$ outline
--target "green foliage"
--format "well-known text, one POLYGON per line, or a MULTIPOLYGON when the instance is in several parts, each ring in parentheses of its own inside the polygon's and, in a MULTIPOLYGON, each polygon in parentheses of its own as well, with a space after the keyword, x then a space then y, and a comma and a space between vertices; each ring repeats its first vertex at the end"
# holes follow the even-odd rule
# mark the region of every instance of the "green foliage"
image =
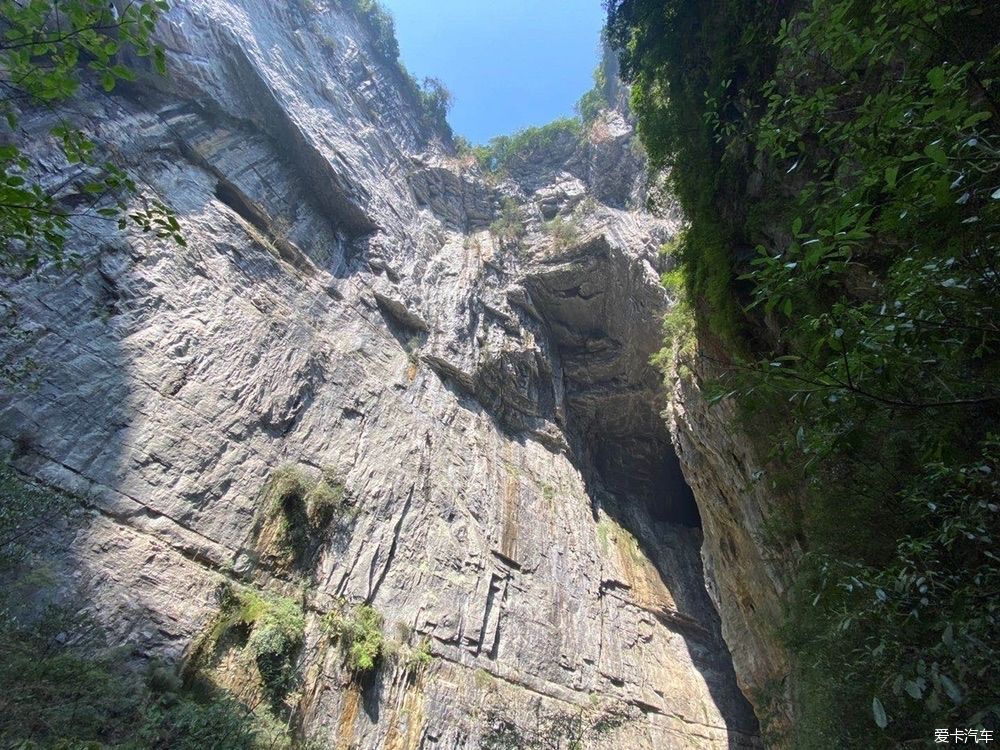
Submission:
POLYGON ((281 748, 290 746, 283 730, 272 726, 231 697, 221 697, 209 702, 199 702, 189 698, 177 698, 168 693, 159 700, 151 703, 143 711, 138 740, 125 746, 139 748, 168 748, 180 750, 204 750, 207 746, 219 750, 245 750, 249 748, 281 748))
POLYGON ((441 124, 447 128, 447 115, 453 105, 453 96, 439 79, 425 76, 419 88, 420 94, 420 105, 426 119, 433 124, 441 124))
POLYGON ((517 202, 512 197, 504 197, 499 215, 490 225, 490 231, 499 239, 502 244, 509 245, 516 244, 525 235, 525 228, 517 202))
POLYGON ((582 95, 575 106, 576 113, 585 125, 589 125, 597 118, 601 111, 614 105, 610 98, 613 83, 609 78, 609 71, 614 69, 614 50, 604 42, 602 46, 602 59, 593 72, 593 87, 582 95))
POLYGON ((395 32, 395 24, 391 13, 376 0, 348 0, 355 8, 369 28, 375 49, 385 60, 394 63, 398 61, 400 52, 395 32))
POLYGON ((669 168, 670 185, 689 221, 683 255, 689 304, 697 312, 703 333, 710 333, 732 349, 740 349, 746 321, 741 309, 742 291, 736 281, 737 258, 732 250, 746 246, 747 178, 752 167, 747 150, 722 143, 708 122, 728 123, 753 107, 753 98, 743 92, 766 78, 774 64, 774 48, 769 40, 788 2, 731 0, 703 4, 688 0, 610 0, 607 33, 609 42, 620 50, 621 76, 632 84, 631 104, 640 137, 654 167, 669 168), (717 93, 735 91, 732 102, 717 93), (734 81, 746 81, 738 91, 734 81))
POLYGON ((561 140, 568 138, 577 139, 582 131, 581 121, 576 118, 561 118, 543 126, 526 128, 510 136, 499 136, 491 139, 488 145, 474 147, 473 152, 482 168, 489 172, 500 172, 506 170, 515 160, 527 158, 551 148, 561 140))
POLYGON ((453 136, 446 117, 454 98, 441 81, 436 78, 426 77, 421 83, 407 71, 401 60, 393 16, 378 0, 336 0, 342 5, 353 11, 367 28, 375 53, 396 70, 405 93, 421 111, 423 126, 437 130, 449 139, 453 136))
POLYGON ((582 95, 575 107, 578 114, 584 124, 590 124, 597 118, 601 111, 609 106, 606 92, 607 92, 608 83, 606 75, 605 66, 602 61, 595 69, 593 73, 594 86, 582 95))
POLYGON ((56 633, 50 626, 65 619, 52 615, 37 628, 20 627, 5 618, 0 633, 0 686, 3 708, 0 712, 0 741, 6 747, 26 742, 39 743, 71 740, 112 742, 126 737, 125 717, 135 716, 139 708, 138 700, 126 680, 114 674, 114 655, 110 652, 92 660, 55 642, 56 633))
POLYGON ((997 326, 1000 145, 1000 9, 993 3, 916 0, 833 0, 803 4, 791 19, 787 4, 624 0, 611 3, 611 34, 621 49, 644 142, 656 162, 670 166, 675 187, 691 223, 681 248, 683 281, 703 338, 729 341, 730 356, 718 395, 734 396, 748 418, 780 425, 769 437, 788 477, 807 490, 801 507, 788 509, 784 531, 807 549, 783 630, 796 658, 797 718, 790 742, 800 748, 927 742, 934 728, 996 722, 996 651, 989 636, 998 615, 986 592, 996 588, 996 448, 1000 330, 997 326))
POLYGON ((184 689, 178 676, 169 666, 152 664, 144 677, 141 671, 126 668, 123 650, 106 648, 90 637, 84 644, 68 645, 65 634, 93 633, 93 625, 54 607, 34 625, 25 625, 4 616, 0 621, 0 731, 0 745, 7 747, 83 748, 95 747, 128 750, 159 748, 239 750, 287 747, 284 729, 271 726, 227 694, 200 701, 184 689))
POLYGON ((683 256, 686 232, 682 232, 670 242, 660 248, 661 255, 672 259, 674 267, 661 275, 661 282, 671 297, 672 304, 664 316, 662 329, 664 337, 664 347, 651 357, 651 363, 667 377, 672 371, 677 354, 685 362, 690 361, 696 353, 697 347, 694 312, 688 300, 688 294, 684 267, 677 260, 683 256))
POLYGON ((483 691, 487 691, 495 684, 495 678, 487 671, 478 667, 474 673, 474 684, 477 690, 483 691))
POLYGON ((222 594, 222 605, 216 619, 195 651, 196 655, 192 662, 196 670, 209 666, 221 644, 227 644, 233 635, 237 642, 245 641, 240 648, 242 656, 255 666, 266 696, 275 710, 279 710, 283 700, 293 687, 297 678, 296 662, 303 642, 305 622, 303 609, 298 603, 288 598, 272 596, 266 597, 249 588, 226 586, 222 594))
POLYGON ((344 501, 344 487, 331 471, 324 471, 318 479, 311 478, 296 466, 289 464, 280 467, 273 472, 264 494, 263 530, 273 529, 273 536, 269 541, 283 560, 303 566, 311 560, 322 534, 335 519, 348 517, 350 512, 344 501))
POLYGON ((404 647, 400 654, 400 662, 403 669, 408 675, 413 676, 419 675, 427 669, 433 662, 434 657, 430 649, 430 640, 423 637, 415 647, 404 647))
POLYGON ((129 209, 124 196, 137 191, 136 185, 120 167, 111 162, 105 150, 70 121, 64 103, 79 93, 81 88, 97 86, 110 93, 120 81, 134 80, 135 73, 118 60, 125 51, 151 59, 158 72, 165 73, 164 51, 150 40, 159 16, 169 7, 164 0, 147 0, 129 3, 120 14, 112 13, 106 0, 62 0, 55 17, 51 0, 0 0, 0 67, 4 72, 4 96, 0 103, 0 112, 12 134, 0 146, 0 268, 31 271, 47 260, 59 266, 66 261, 65 238, 75 219, 93 218, 115 222, 122 230, 131 222, 143 230, 185 244, 175 215, 161 203, 148 199, 141 208, 129 209), (66 181, 55 191, 43 185, 36 176, 47 167, 20 143, 19 116, 26 109, 50 109, 56 122, 50 132, 67 164, 77 168, 78 179, 66 181))
POLYGON ((303 640, 304 628, 304 614, 301 606, 290 599, 278 598, 267 602, 261 614, 252 624, 252 629, 246 645, 246 651, 253 656, 267 694, 273 705, 278 705, 291 689, 296 677, 295 661, 303 640))
POLYGON ((568 248, 575 244, 579 239, 580 235, 579 229, 572 221, 561 216, 557 216, 544 224, 543 230, 550 237, 554 248, 558 250, 563 250, 568 248))
POLYGON ((358 677, 375 670, 382 656, 385 641, 382 629, 383 617, 375 608, 367 604, 352 606, 342 603, 338 609, 327 614, 323 622, 324 628, 331 638, 337 641, 343 653, 349 669, 358 677))
POLYGON ((792 617, 786 628, 789 641, 803 657, 800 669, 803 703, 798 745, 804 747, 835 738, 860 743, 878 727, 902 737, 926 737, 937 726, 977 726, 996 710, 997 654, 991 644, 1000 616, 1000 605, 991 594, 1000 584, 995 540, 1000 533, 1000 443, 990 437, 972 464, 956 467, 937 462, 926 465, 914 482, 888 501, 892 509, 907 516, 906 528, 878 564, 849 560, 819 552, 806 558, 805 572, 796 589, 792 617), (881 728, 871 712, 831 714, 831 703, 845 711, 872 702, 873 695, 886 713, 886 726, 881 728))
POLYGON ((344 496, 345 488, 334 471, 328 468, 324 468, 319 479, 310 485, 305 497, 306 514, 313 529, 322 529, 329 525, 332 520, 339 515, 347 516, 354 512, 347 510, 344 496))

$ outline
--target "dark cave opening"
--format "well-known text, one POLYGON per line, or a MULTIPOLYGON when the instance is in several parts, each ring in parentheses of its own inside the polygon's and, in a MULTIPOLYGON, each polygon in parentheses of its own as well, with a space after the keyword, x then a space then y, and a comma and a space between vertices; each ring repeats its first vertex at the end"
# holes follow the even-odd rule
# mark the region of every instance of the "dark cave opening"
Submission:
POLYGON ((663 482, 657 486, 656 501, 651 505, 650 510, 654 520, 668 521, 695 528, 701 529, 702 525, 700 513, 692 491, 682 473, 679 460, 672 445, 663 453, 663 482))
POLYGON ((693 493, 682 473, 679 461, 664 427, 655 434, 634 436, 595 436, 594 465, 608 490, 617 496, 634 498, 641 501, 652 521, 674 524, 701 529, 701 519, 693 493))
POLYGON ((660 288, 642 283, 643 275, 627 257, 615 251, 602 235, 582 244, 563 262, 525 280, 533 312, 547 324, 549 338, 558 353, 566 408, 566 426, 576 435, 602 485, 612 495, 643 506, 650 521, 701 529, 701 520, 692 491, 684 479, 663 414, 665 395, 661 375, 649 360, 662 346, 661 318, 666 303, 660 288))

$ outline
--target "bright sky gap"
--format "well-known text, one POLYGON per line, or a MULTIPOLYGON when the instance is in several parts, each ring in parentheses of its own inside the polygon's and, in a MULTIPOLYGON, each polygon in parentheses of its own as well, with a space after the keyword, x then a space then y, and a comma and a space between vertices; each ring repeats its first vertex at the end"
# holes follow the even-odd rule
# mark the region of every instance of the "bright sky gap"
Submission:
POLYGON ((438 0, 382 0, 395 19, 402 60, 416 78, 438 77, 452 93, 455 101, 449 119, 455 133, 477 143, 533 125, 540 125, 571 114, 578 98, 592 86, 591 73, 599 58, 600 33, 605 17, 599 0, 438 0))

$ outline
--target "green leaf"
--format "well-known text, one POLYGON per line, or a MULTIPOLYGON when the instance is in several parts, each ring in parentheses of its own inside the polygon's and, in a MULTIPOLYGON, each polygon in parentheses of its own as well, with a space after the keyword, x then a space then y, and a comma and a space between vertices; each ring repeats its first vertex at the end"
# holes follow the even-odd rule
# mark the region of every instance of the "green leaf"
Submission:
POLYGON ((927 78, 933 89, 939 91, 945 86, 946 75, 944 69, 940 67, 936 67, 927 72, 927 78))
POLYGON ((156 47, 153 52, 153 60, 154 68, 159 75, 166 75, 166 60, 164 51, 161 47, 156 47))
POLYGON ((943 165, 947 163, 947 156, 942 148, 936 142, 928 145, 924 148, 924 154, 931 158, 937 163, 943 165))
POLYGON ((950 648, 954 646, 953 627, 950 622, 945 629, 942 635, 942 642, 950 648))
POLYGON ((898 166, 894 166, 885 168, 885 179, 887 184, 890 189, 894 189, 896 185, 899 168, 898 166))
POLYGON ((872 710, 875 722, 878 727, 884 729, 888 726, 888 719, 883 705, 877 696, 872 699, 872 710))
POLYGON ((978 123, 986 120, 991 117, 991 113, 986 111, 980 111, 982 112, 977 112, 970 115, 963 121, 963 129, 969 128, 978 123))
POLYGON ((960 704, 963 699, 962 693, 959 687, 948 677, 942 674, 940 677, 941 684, 949 698, 956 704, 960 704))

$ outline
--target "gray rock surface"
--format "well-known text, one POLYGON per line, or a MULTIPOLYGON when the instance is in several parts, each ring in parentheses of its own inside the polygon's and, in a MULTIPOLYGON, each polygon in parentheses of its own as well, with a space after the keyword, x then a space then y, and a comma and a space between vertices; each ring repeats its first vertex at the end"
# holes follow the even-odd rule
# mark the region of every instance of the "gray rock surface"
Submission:
POLYGON ((720 376, 708 360, 677 355, 666 414, 682 469, 697 499, 704 530, 702 553, 708 590, 721 616, 722 632, 730 649, 741 689, 752 702, 769 735, 783 736, 793 720, 788 654, 775 628, 782 619, 781 602, 801 551, 796 545, 779 545, 776 536, 768 531, 768 518, 781 517, 776 509, 794 502, 773 486, 771 479, 773 464, 755 453, 754 444, 730 399, 711 405, 701 392, 703 382, 720 376))
MULTIPOLYGON (((643 213, 644 167, 627 120, 612 110, 585 137, 520 164, 501 181, 449 153, 402 92, 395 68, 380 61, 362 23, 337 5, 245 0, 177 0, 161 31, 171 68, 169 83, 147 81, 130 93, 80 102, 82 125, 98 132, 146 190, 176 209, 188 243, 184 249, 131 230, 123 235, 96 219, 79 221, 70 244, 81 257, 78 270, 4 279, 24 335, 2 342, 4 360, 36 362, 38 375, 0 390, 0 442, 20 471, 86 498, 87 513, 48 531, 39 543, 116 642, 133 643, 136 655, 184 659, 217 610, 219 585, 233 579, 304 600, 309 613, 298 711, 305 735, 341 748, 474 748, 494 711, 526 725, 541 711, 589 715, 607 707, 630 717, 621 727, 587 746, 649 749, 756 747, 756 722, 737 686, 699 558, 701 536, 662 421, 659 380, 648 363, 668 301, 657 279, 657 250, 678 224, 643 213), (330 528, 310 569, 297 573, 264 564, 255 551, 255 530, 268 477, 285 464, 338 475, 358 513, 351 523, 330 528), (429 638, 434 662, 415 683, 386 665, 363 690, 350 680, 317 621, 341 598, 376 605, 388 624, 429 638), (506 196, 516 199, 528 232, 519 243, 501 243, 487 229, 506 196), (544 219, 557 215, 576 228, 569 238, 547 233, 544 219)), ((27 118, 44 156, 44 117, 27 118)), ((51 180, 65 179, 65 169, 51 159, 51 180)), ((681 442, 681 457, 706 447, 681 442)))

